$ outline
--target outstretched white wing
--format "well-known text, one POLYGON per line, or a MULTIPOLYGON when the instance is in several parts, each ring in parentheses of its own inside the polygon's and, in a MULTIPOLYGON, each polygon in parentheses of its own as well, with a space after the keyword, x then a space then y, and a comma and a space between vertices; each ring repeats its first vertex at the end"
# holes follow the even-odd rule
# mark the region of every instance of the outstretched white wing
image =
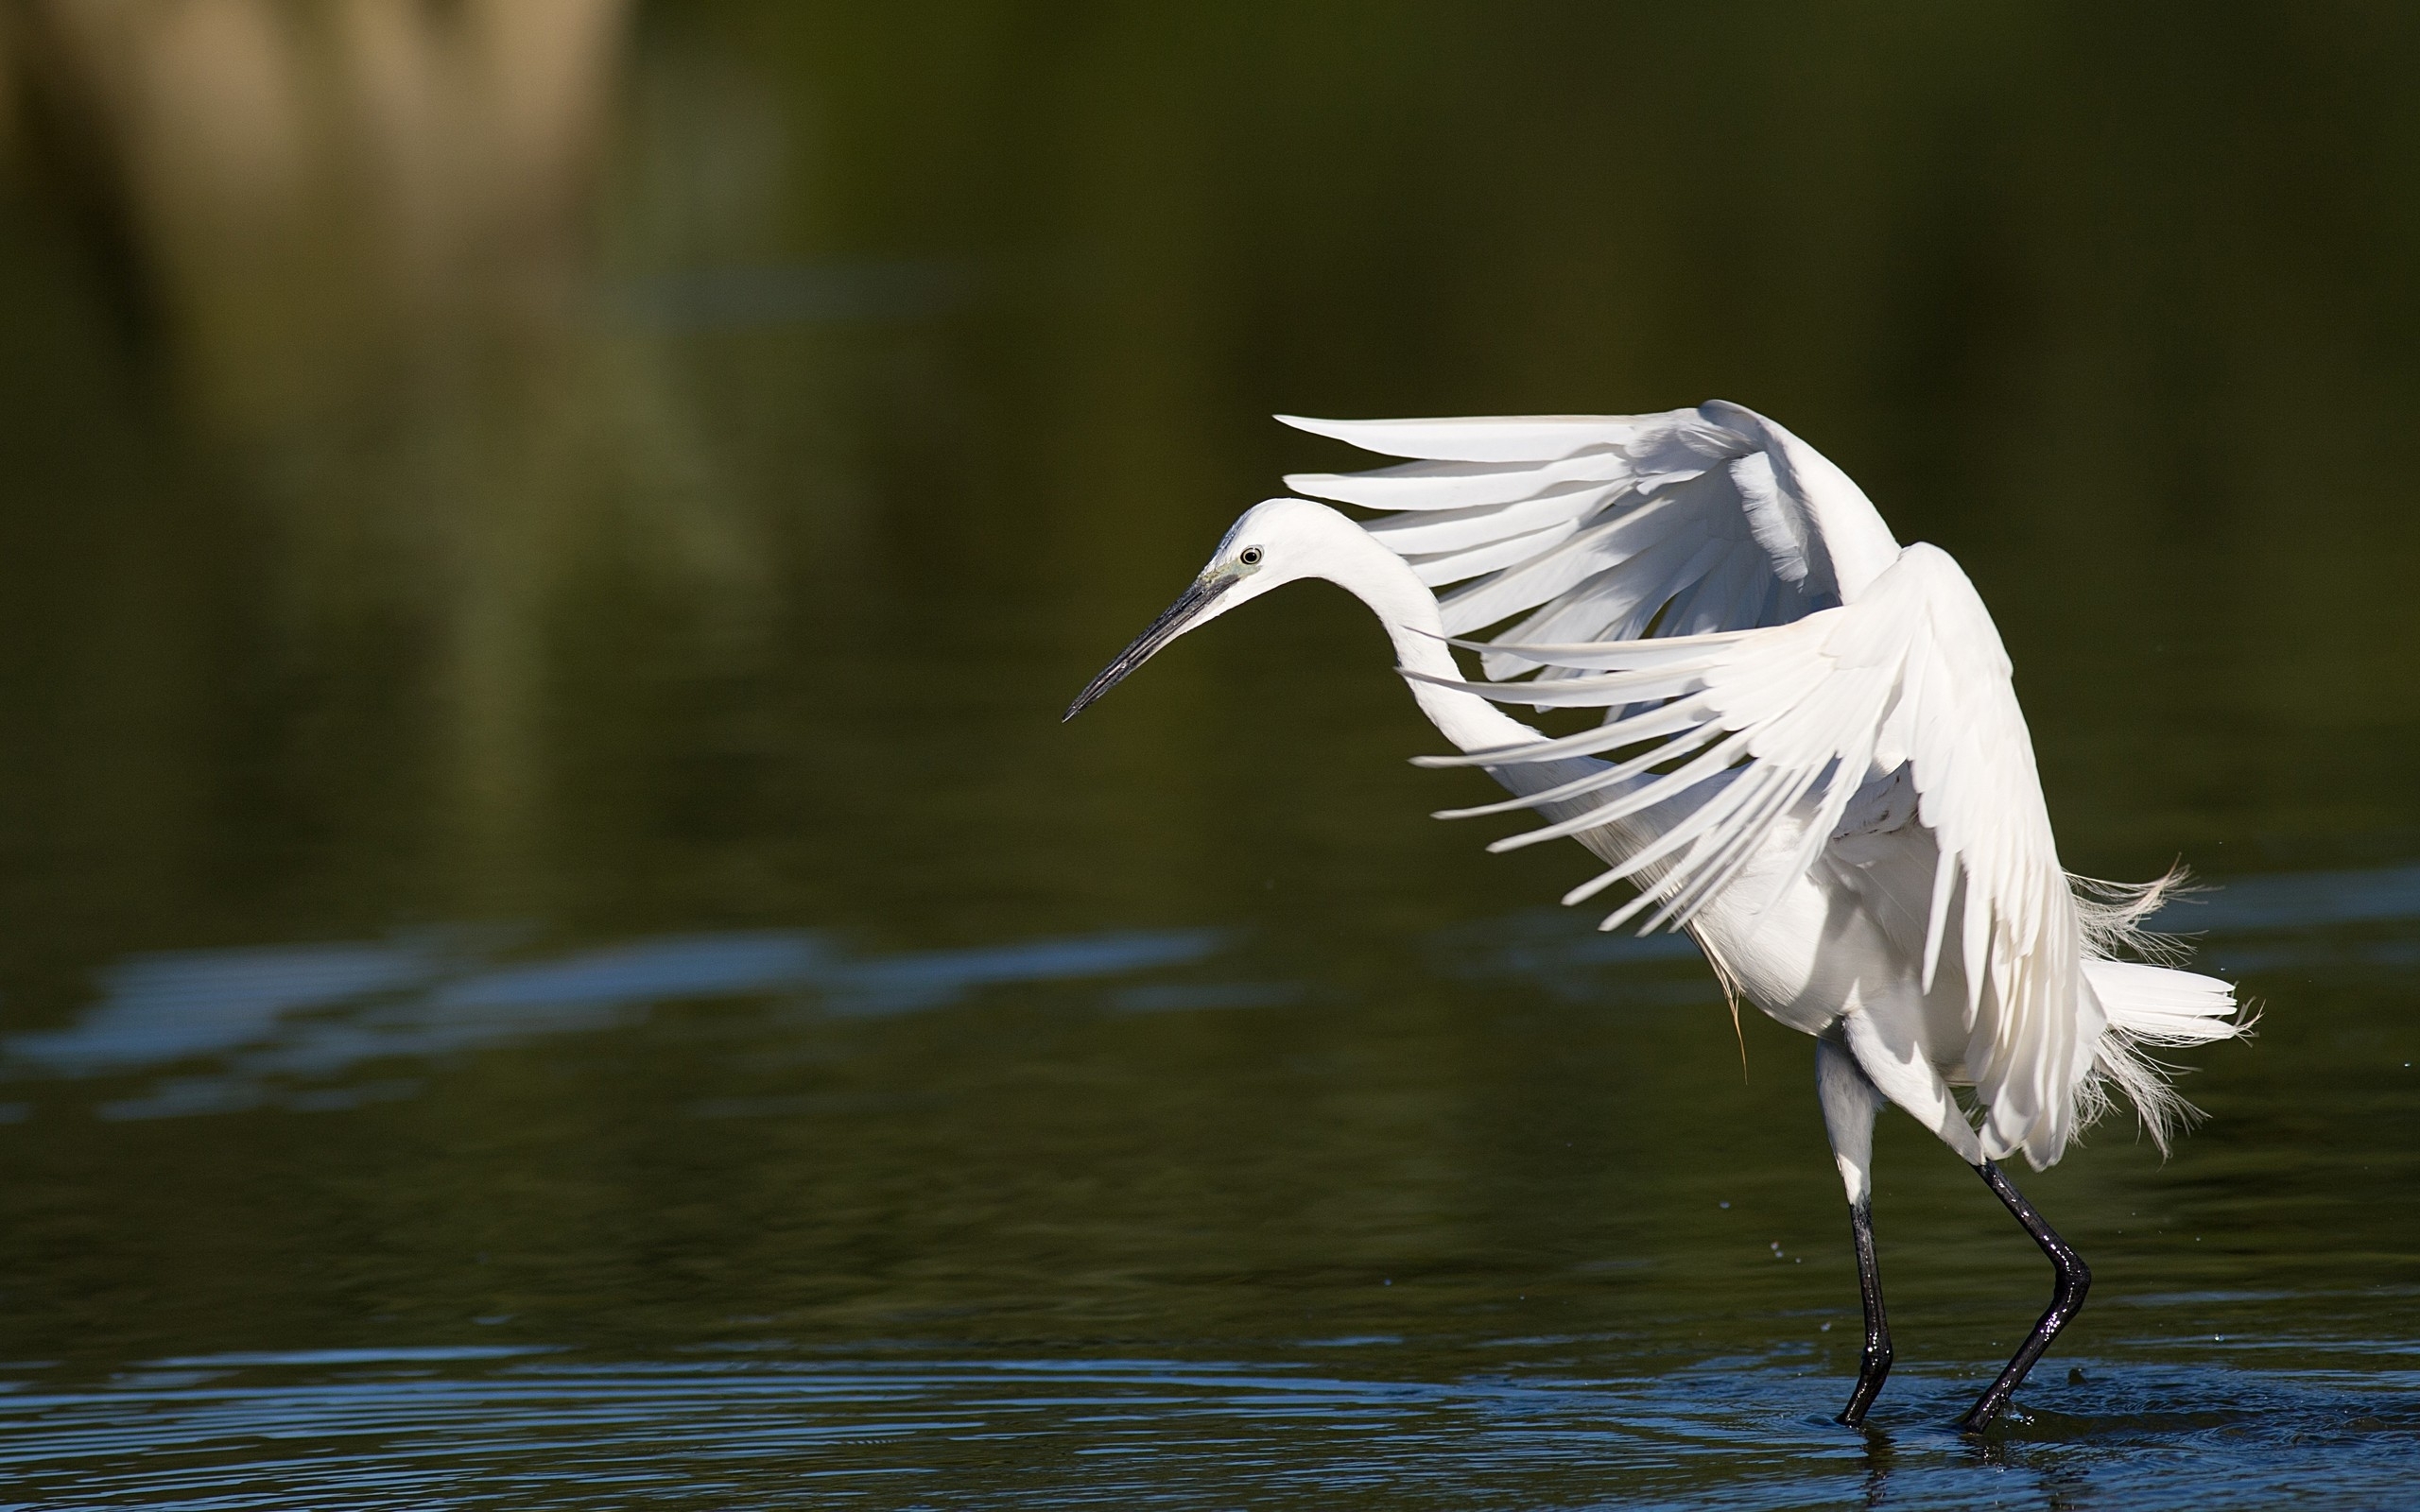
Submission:
POLYGON ((1564 785, 1464 814, 1604 798, 1570 819, 1496 842, 1499 849, 1576 833, 1692 793, 1697 800, 1655 838, 1566 901, 1578 901, 1619 877, 1639 878, 1644 891, 1606 921, 1608 929, 1651 909, 1644 928, 1685 923, 1811 812, 1782 876, 1799 876, 1835 834, 1856 796, 1905 780, 1915 789, 1915 816, 1938 842, 1922 968, 1927 991, 1945 958, 1964 976, 1968 1069, 1987 1107, 1986 1147, 2053 1152, 2065 1144, 2071 1090, 2088 1071, 2100 1032, 2100 1011, 2079 984, 2079 934, 2004 650, 1986 609, 1955 561, 1934 546, 1911 545, 1851 603, 1768 627, 1662 640, 1495 648, 1568 674, 1553 683, 1467 685, 1496 700, 1633 711, 1577 736, 1429 762, 1491 766, 1644 748, 1564 785))
MULTIPOLYGON (((1528 616, 1496 638, 1501 644, 1670 637, 1786 624, 1824 607, 1851 601, 1899 549, 1868 499, 1836 466, 1782 428, 1740 406, 1721 402, 1654 415, 1335 421, 1279 417, 1290 425, 1415 462, 1360 473, 1289 475, 1287 486, 1305 495, 1392 512, 1365 528, 1402 556, 1432 589, 1459 585, 1440 598, 1449 633, 1463 635, 1519 614, 1528 616)), ((1568 670, 1491 651, 1481 664, 1493 679, 1537 672, 1544 682, 1563 679, 1568 670)))

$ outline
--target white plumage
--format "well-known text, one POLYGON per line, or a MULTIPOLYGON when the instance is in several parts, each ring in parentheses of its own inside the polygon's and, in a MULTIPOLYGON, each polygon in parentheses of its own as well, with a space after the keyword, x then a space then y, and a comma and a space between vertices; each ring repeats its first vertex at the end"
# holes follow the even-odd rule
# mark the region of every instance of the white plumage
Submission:
POLYGON ((1927 1014, 1923 1047, 1945 1082, 1977 1089, 1985 1157, 2023 1152, 2037 1169, 2056 1161, 2098 1099, 2096 1077, 2118 1081, 2164 1145, 2179 1105, 2133 1042, 2196 1043, 2234 1033, 2231 989, 2217 979, 2147 967, 2120 975, 2084 971, 2092 953, 2056 849, 2007 654, 1980 597, 1948 554, 1925 543, 1902 548, 1855 482, 1784 428, 1734 404, 1655 415, 1288 423, 1413 462, 1366 473, 1289 475, 1298 492, 1395 512, 1364 527, 1430 584, 1464 584, 1439 603, 1445 627, 1458 635, 1526 613, 1481 649, 1488 675, 1527 683, 1452 686, 1536 708, 1603 708, 1607 723, 1583 734, 1430 762, 1495 766, 1621 751, 1626 759, 1558 785, 1447 817, 1590 799, 1577 814, 1490 849, 1574 835, 1688 798, 1650 841, 1619 850, 1610 869, 1564 899, 1577 903, 1616 879, 1653 879, 1605 923, 1691 924, 1776 845, 1789 852, 1711 950, 1737 969, 1758 952, 1759 925, 1783 886, 1817 868, 1871 913, 1928 999, 1953 981, 1957 1012, 1927 1014))
POLYGON ((1384 512, 1362 525, 1305 499, 1272 499, 1243 515, 1187 594, 1094 681, 1069 716, 1181 633, 1288 580, 1321 576, 1355 592, 1385 621, 1416 698, 1461 753, 1427 763, 1487 768, 1514 797, 1445 816, 1536 810, 1548 821, 1491 849, 1574 837, 1609 864, 1564 900, 1581 902, 1617 880, 1638 888, 1604 923, 1688 928, 1730 989, 1819 1040, 1819 1091, 1856 1225, 1868 1326, 1868 1353, 1845 1421, 1860 1421, 1890 1364, 1869 1217, 1873 1112, 1895 1101, 1977 1166, 2051 1257, 2061 1279, 2051 1311, 1964 1424, 1983 1428, 2082 1299, 2089 1273, 1992 1164, 2019 1151, 2037 1168, 2055 1161, 2118 1087, 2163 1146, 2185 1109, 2144 1047, 2199 1044, 2243 1033, 2226 982, 2115 954, 2157 948, 2137 928, 2173 879, 2134 888, 2070 878, 2061 867, 2009 661, 1987 610, 1957 562, 1934 545, 1900 546, 1858 487, 1813 448, 1753 411, 1721 402, 1656 415, 1287 422, 1409 462, 1366 472, 1289 476, 1298 493, 1384 512), (1602 711, 1595 726, 1552 739, 1490 704, 1602 711), (1477 650, 1485 680, 1470 680, 1446 649, 1449 636, 1477 650))

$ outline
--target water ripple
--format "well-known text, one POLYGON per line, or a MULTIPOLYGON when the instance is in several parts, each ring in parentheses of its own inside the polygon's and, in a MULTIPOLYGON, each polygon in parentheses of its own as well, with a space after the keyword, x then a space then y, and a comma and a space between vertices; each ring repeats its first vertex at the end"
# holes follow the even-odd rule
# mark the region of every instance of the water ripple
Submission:
POLYGON ((187 1508, 291 1504, 367 1507, 612 1506, 644 1487, 652 1504, 735 1507, 818 1504, 958 1506, 1046 1498, 1052 1504, 1213 1506, 1262 1500, 1361 1495, 1392 1506, 2045 1506, 2094 1503, 2243 1508, 2301 1503, 2322 1470, 2339 1504, 2387 1504, 2413 1468, 2420 1372, 2267 1372, 2090 1363, 2066 1384, 2029 1392, 2029 1415, 1984 1446, 1943 1427, 1972 1384, 1903 1369, 1873 1428, 1858 1434, 1827 1421, 1838 1385, 1774 1360, 1733 1360, 1660 1376, 1478 1375, 1448 1382, 1357 1378, 1301 1364, 1095 1360, 744 1362, 634 1366, 501 1359, 455 1373, 324 1374, 334 1365, 466 1363, 461 1351, 328 1351, 312 1357, 233 1354, 177 1362, 223 1371, 205 1380, 29 1390, 0 1398, 0 1469, 21 1494, 87 1504, 187 1508))

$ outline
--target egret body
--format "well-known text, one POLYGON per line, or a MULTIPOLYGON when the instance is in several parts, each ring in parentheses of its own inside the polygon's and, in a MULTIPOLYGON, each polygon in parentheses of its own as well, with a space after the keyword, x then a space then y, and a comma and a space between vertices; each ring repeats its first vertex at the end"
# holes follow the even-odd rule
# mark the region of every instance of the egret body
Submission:
POLYGON ((1490 849, 1572 837, 1608 864, 1566 903, 1625 880, 1636 892, 1603 925, 1687 929, 1731 994, 1815 1039, 1818 1094, 1850 1211, 1866 1328, 1858 1377, 1841 1421, 1862 1422, 1893 1361, 1871 1226, 1872 1129, 1885 1103, 1905 1108, 1978 1172, 2053 1263, 2051 1305, 1960 1426, 1981 1433, 2084 1299, 2090 1273, 1998 1168, 2014 1152, 2042 1169, 2120 1091, 2162 1147, 2187 1112, 2145 1047, 2204 1043, 2243 1033, 2228 983, 2118 955, 2151 944, 2137 928, 2168 885, 2129 887, 2072 878, 2061 868, 2009 662, 1988 613, 1955 560, 1933 545, 1900 545, 1855 482, 1804 442, 1753 411, 1720 402, 1663 415, 1288 422, 1410 462, 1360 473, 1289 476, 1296 492, 1383 512, 1366 524, 1311 498, 1271 498, 1240 516, 1190 588, 1081 693, 1071 717, 1177 637, 1287 582, 1321 577, 1358 596, 1383 622, 1415 699, 1458 753, 1426 764, 1481 766, 1513 796, 1445 816, 1533 810, 1547 821, 1490 849), (1601 710, 1595 727, 1551 739, 1498 706, 1601 710), (1484 681, 1467 678, 1453 644, 1479 651, 1484 681), (1458 640, 1517 617, 1489 641, 1458 640))

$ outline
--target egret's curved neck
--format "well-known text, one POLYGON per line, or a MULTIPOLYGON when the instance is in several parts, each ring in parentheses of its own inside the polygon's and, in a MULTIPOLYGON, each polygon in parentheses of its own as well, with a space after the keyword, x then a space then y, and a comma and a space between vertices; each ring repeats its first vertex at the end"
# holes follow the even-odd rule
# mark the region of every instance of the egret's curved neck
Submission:
MULTIPOLYGON (((1377 615, 1389 634, 1402 670, 1461 681, 1467 676, 1455 661, 1444 638, 1445 627, 1435 595, 1402 558, 1356 526, 1350 526, 1353 540, 1331 555, 1322 575, 1359 598, 1377 615)), ((1542 732, 1508 715, 1489 700, 1467 692, 1414 678, 1406 679, 1422 710, 1443 735, 1464 751, 1493 748, 1542 739, 1542 732)))
MULTIPOLYGON (((1403 670, 1426 675, 1406 679, 1424 713, 1445 737, 1464 751, 1488 750, 1542 740, 1545 733, 1506 714, 1494 703, 1472 693, 1425 680, 1426 677, 1465 679, 1444 638, 1444 622, 1435 595, 1404 560, 1342 516, 1334 517, 1346 534, 1325 557, 1319 575, 1339 585, 1366 603, 1386 627, 1403 670)), ((1487 767, 1495 782, 1516 794, 1538 793, 1603 769, 1604 762, 1585 756, 1487 767)), ((1581 834, 1582 843, 1612 860, 1651 840, 1656 827, 1652 816, 1632 816, 1581 834)), ((1640 776, 1584 799, 1544 804, 1539 811, 1550 822, 1568 818, 1634 783, 1652 780, 1640 776)))

